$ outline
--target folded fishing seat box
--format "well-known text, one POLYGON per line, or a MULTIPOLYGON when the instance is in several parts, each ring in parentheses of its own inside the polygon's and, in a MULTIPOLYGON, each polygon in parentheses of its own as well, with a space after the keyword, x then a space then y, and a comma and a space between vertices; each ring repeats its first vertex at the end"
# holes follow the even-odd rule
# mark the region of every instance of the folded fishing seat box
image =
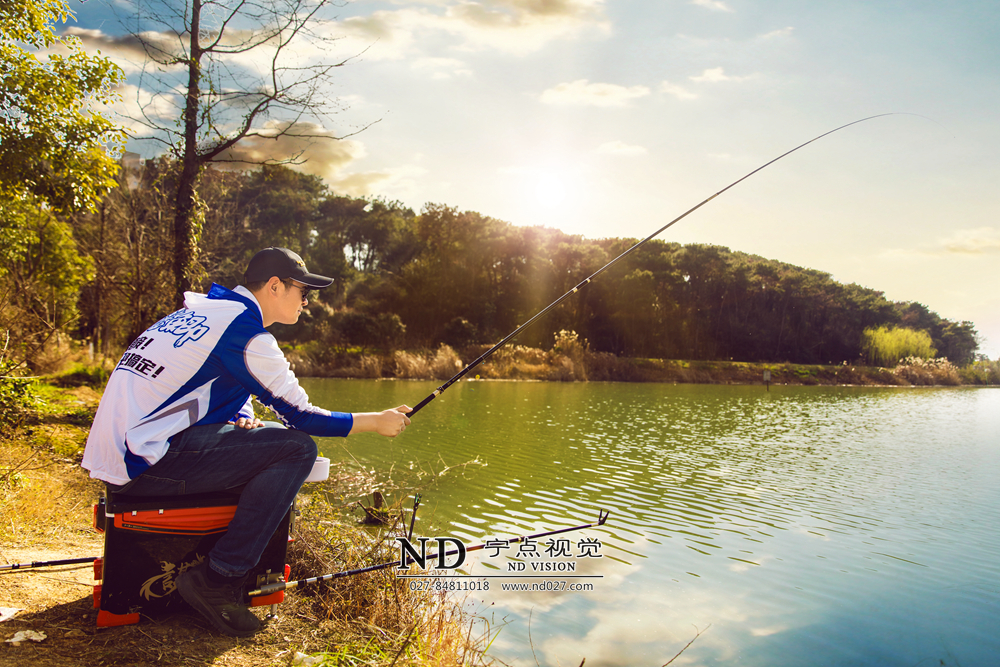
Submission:
MULTIPOLYGON (((105 535, 103 557, 95 561, 94 607, 98 610, 97 627, 106 627, 138 623, 141 614, 154 615, 165 612, 191 609, 177 591, 175 582, 178 575, 206 559, 215 542, 224 534, 235 512, 240 490, 234 491, 176 496, 138 497, 114 493, 110 491, 94 507, 94 528, 105 535)), ((286 552, 294 511, 290 509, 267 545, 257 566, 251 572, 246 584, 258 588, 265 584, 287 580, 286 552)), ((284 600, 284 590, 246 600, 253 606, 276 605, 284 600)))

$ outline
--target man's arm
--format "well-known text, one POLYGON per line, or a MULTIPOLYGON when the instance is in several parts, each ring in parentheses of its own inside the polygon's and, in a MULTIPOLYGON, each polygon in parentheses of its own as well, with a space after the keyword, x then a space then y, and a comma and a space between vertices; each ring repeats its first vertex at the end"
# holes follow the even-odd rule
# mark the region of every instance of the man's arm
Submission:
MULTIPOLYGON (((237 376, 242 375, 241 383, 251 394, 255 394, 264 405, 272 409, 285 425, 313 435, 341 437, 360 432, 375 432, 384 436, 395 437, 411 422, 405 414, 412 409, 405 405, 379 412, 350 414, 329 411, 312 405, 291 370, 287 361, 272 335, 266 333, 253 337, 240 353, 246 365, 235 369, 237 376), (246 372, 239 374, 244 367, 246 372)), ((238 424, 251 429, 250 424, 238 424)))
POLYGON ((383 436, 394 437, 401 434, 410 421, 406 414, 412 409, 404 404, 399 407, 378 412, 358 413, 352 413, 354 423, 348 435, 360 432, 376 432, 383 436))

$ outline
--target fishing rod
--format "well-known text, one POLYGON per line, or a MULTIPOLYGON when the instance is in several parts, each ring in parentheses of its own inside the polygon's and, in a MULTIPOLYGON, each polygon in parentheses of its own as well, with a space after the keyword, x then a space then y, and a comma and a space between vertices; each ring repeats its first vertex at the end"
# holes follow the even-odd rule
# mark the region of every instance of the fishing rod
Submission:
POLYGON ((871 116, 850 122, 813 138, 793 148, 753 170, 678 216, 626 250, 526 321, 475 360, 470 363, 419 403, 407 414, 411 418, 425 406, 472 370, 484 362, 492 355, 522 331, 589 283, 596 277, 610 268, 643 245, 692 213, 727 191, 775 162, 800 149, 824 137, 853 125, 877 118, 892 115, 898 115, 899 112, 891 112, 871 116))
MULTIPOLYGON (((248 593, 248 597, 254 597, 271 594, 279 591, 290 590, 306 585, 385 569, 393 567, 406 567, 415 562, 412 557, 406 556, 400 560, 349 570, 288 582, 278 582, 265 585, 248 593)), ((604 525, 611 513, 600 510, 597 521, 587 524, 538 533, 531 535, 507 538, 506 543, 511 544, 593 527, 604 525)), ((450 551, 427 555, 425 560, 431 560, 459 554, 461 550, 457 549, 450 551)), ((489 543, 482 543, 464 548, 466 552, 476 551, 487 547, 489 543)))
POLYGON ((4 565, 0 565, 0 572, 27 569, 65 565, 93 563, 98 557, 82 557, 78 558, 46 561, 36 561, 29 563, 12 564, 4 565))

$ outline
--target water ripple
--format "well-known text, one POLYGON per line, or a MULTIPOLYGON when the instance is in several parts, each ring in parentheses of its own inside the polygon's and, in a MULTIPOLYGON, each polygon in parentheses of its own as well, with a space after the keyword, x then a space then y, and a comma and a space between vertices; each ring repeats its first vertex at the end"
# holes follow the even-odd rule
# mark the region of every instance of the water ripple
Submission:
MULTIPOLYGON (((571 526, 593 521, 599 509, 612 511, 608 525, 587 532, 600 537, 617 575, 635 587, 610 595, 600 605, 589 597, 577 598, 581 609, 613 609, 617 598, 632 600, 623 607, 656 610, 649 618, 672 617, 666 602, 688 610, 676 620, 686 625, 703 618, 725 642, 794 643, 800 655, 818 651, 823 663, 877 664, 858 637, 902 637, 891 651, 907 656, 930 635, 919 628, 937 627, 971 655, 961 664, 977 664, 976 649, 964 646, 962 637, 1000 652, 996 638, 986 639, 1000 595, 994 582, 1000 580, 1000 486, 1000 392, 957 389, 773 388, 646 385, 477 383, 421 413, 404 437, 387 447, 384 441, 357 439, 351 450, 368 467, 384 471, 398 460, 433 461, 441 452, 450 465, 479 457, 489 466, 440 480, 429 493, 438 497, 434 521, 469 540, 571 526), (743 625, 757 618, 771 620, 748 633, 743 625), (478 500, 475 510, 454 507, 470 497, 478 500), (663 595, 669 586, 686 593, 684 598, 663 595), (812 617, 810 630, 791 631, 812 617), (715 600, 690 607, 682 600, 715 600), (743 611, 723 611, 742 600, 743 611)), ((400 383, 381 383, 385 405, 398 404, 400 383)), ((780 650, 752 664, 790 664, 780 650)))

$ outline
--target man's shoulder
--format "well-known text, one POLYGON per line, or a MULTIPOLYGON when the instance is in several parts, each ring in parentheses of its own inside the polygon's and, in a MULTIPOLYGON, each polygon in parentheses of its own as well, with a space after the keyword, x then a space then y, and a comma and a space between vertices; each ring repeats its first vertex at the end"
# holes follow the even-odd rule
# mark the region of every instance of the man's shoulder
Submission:
POLYGON ((258 306, 253 300, 236 291, 227 289, 214 283, 207 294, 189 292, 185 293, 185 307, 170 317, 191 316, 202 317, 223 322, 227 321, 234 322, 238 320, 241 325, 264 330, 258 306))

